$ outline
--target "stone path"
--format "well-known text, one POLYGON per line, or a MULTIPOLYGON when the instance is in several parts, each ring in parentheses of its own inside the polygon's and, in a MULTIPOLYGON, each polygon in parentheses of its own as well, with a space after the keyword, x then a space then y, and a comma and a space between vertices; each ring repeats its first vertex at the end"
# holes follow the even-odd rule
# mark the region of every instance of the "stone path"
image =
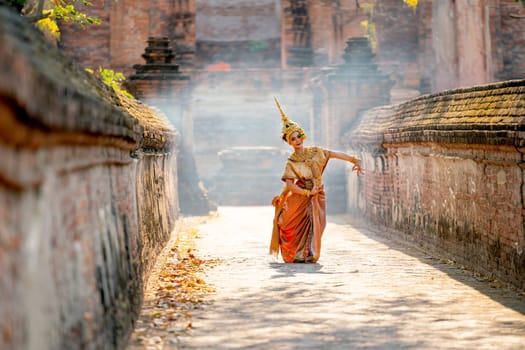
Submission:
POLYGON ((393 243, 367 228, 356 228, 346 222, 343 217, 330 217, 323 239, 322 255, 318 264, 284 264, 267 255, 273 212, 273 207, 220 207, 217 216, 197 226, 200 231, 197 243, 198 254, 203 257, 222 259, 222 263, 207 272, 206 281, 215 286, 218 291, 210 296, 211 303, 194 312, 191 331, 179 339, 178 347, 185 349, 458 349, 525 349, 525 297, 475 277, 470 273, 427 255, 415 248, 399 243, 393 243))

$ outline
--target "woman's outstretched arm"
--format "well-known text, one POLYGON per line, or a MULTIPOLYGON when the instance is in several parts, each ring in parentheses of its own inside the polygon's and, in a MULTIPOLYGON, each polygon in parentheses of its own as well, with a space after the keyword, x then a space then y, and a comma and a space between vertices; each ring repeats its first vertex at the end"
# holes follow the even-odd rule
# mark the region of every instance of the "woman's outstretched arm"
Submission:
POLYGON ((352 171, 356 171, 357 175, 360 175, 364 173, 364 169, 361 166, 361 160, 355 157, 343 152, 334 151, 330 151, 329 158, 334 158, 350 162, 354 164, 353 168, 352 166, 352 171))

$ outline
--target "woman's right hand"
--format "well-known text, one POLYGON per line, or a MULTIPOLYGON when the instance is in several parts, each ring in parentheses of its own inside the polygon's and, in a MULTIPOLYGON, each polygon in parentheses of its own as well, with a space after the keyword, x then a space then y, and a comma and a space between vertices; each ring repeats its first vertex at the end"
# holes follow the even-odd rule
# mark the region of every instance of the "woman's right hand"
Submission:
POLYGON ((319 186, 315 184, 310 192, 311 197, 312 196, 315 195, 324 190, 324 185, 321 185, 319 186))

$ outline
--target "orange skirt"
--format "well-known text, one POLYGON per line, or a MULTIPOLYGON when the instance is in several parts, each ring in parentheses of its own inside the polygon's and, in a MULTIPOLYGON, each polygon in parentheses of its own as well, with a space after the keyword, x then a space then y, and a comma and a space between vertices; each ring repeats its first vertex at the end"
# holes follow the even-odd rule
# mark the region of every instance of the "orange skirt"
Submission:
POLYGON ((282 207, 277 207, 275 212, 273 234, 275 240, 278 236, 281 255, 284 261, 288 263, 301 262, 317 262, 320 256, 321 246, 321 238, 326 225, 326 214, 325 193, 322 191, 317 194, 309 198, 305 196, 297 194, 292 194, 287 197, 285 203, 282 207))

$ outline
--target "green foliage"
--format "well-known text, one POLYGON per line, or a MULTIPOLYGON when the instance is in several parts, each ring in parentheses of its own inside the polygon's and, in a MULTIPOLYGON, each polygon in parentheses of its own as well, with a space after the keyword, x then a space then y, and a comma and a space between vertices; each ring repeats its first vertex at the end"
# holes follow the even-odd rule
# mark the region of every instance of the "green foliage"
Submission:
POLYGON ((76 8, 81 5, 88 6, 92 5, 90 1, 84 0, 38 0, 38 2, 29 2, 25 0, 9 0, 12 1, 23 1, 25 5, 24 9, 22 13, 31 20, 36 22, 36 25, 45 33, 56 39, 60 39, 60 31, 57 22, 61 20, 67 22, 71 21, 77 24, 82 28, 89 24, 99 24, 102 22, 98 18, 89 16, 81 12, 76 8))
POLYGON ((71 2, 67 2, 64 0, 56 0, 52 2, 55 4, 52 10, 52 15, 55 20, 63 20, 67 22, 72 21, 76 23, 82 28, 84 28, 86 24, 99 24, 101 23, 100 19, 93 17, 88 16, 83 13, 78 11, 75 7, 75 3, 80 4, 91 7, 92 3, 86 0, 75 0, 71 2))
POLYGON ((48 33, 50 36, 59 40, 60 38, 60 31, 56 21, 53 17, 52 15, 52 11, 50 10, 44 10, 43 13, 46 17, 37 21, 36 24, 44 33, 48 33))
POLYGON ((89 73, 93 74, 100 79, 107 85, 117 92, 123 94, 129 98, 134 99, 134 97, 129 92, 122 88, 122 85, 126 79, 123 73, 114 71, 110 69, 107 69, 100 67, 95 72, 93 69, 85 68, 89 73))

